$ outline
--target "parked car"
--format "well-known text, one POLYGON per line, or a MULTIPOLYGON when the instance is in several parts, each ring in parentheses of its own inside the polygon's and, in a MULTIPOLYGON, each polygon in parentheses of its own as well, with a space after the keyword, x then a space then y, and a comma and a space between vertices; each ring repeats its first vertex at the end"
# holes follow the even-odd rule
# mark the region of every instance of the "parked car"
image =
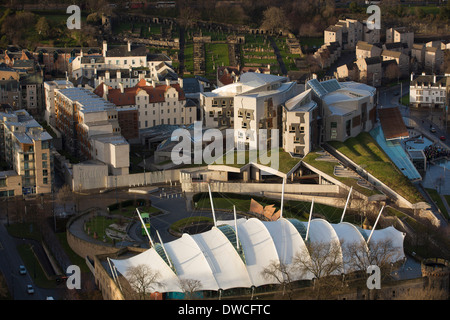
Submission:
POLYGON ((25 275, 27 272, 25 266, 21 265, 19 267, 19 272, 21 275, 25 275))
POLYGON ((440 140, 443 141, 447 140, 446 139, 446 137, 444 136, 440 136, 440 140))
POLYGON ((430 130, 430 132, 435 133, 436 131, 437 130, 433 127, 431 127, 430 130))
POLYGON ((27 285, 27 293, 29 294, 33 294, 34 293, 34 289, 32 285, 27 285))

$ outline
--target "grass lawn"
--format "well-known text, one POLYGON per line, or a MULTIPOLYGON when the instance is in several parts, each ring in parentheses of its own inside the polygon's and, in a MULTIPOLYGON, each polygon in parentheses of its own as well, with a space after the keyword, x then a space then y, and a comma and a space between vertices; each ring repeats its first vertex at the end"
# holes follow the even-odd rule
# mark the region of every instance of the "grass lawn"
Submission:
POLYGON ((414 185, 410 182, 408 178, 399 171, 395 165, 379 146, 370 134, 366 132, 363 132, 356 137, 348 139, 344 142, 333 141, 327 142, 333 147, 356 163, 391 188, 397 192, 407 200, 413 203, 425 201, 421 194, 414 185))
POLYGON ((450 195, 444 195, 444 197, 446 200, 448 205, 450 206, 450 195))
POLYGON ((23 261, 28 273, 33 280, 36 286, 43 288, 52 288, 56 287, 56 282, 53 280, 49 280, 46 276, 37 259, 32 250, 32 247, 28 244, 20 244, 17 248, 20 255, 23 261))
MULTIPOLYGON (((429 194, 432 199, 436 204, 442 213, 447 219, 449 218, 449 214, 442 200, 437 191, 438 190, 427 188, 426 189, 427 193, 429 194)), ((446 196, 446 199, 448 203, 448 197, 450 196, 446 196)))
POLYGON ((400 103, 406 106, 409 106, 410 102, 410 98, 409 94, 407 94, 400 98, 400 103))
MULTIPOLYGON (((279 200, 262 197, 243 195, 238 195, 227 193, 226 194, 222 193, 218 194, 213 192, 213 201, 215 209, 233 210, 233 205, 235 205, 237 211, 248 212, 250 207, 251 199, 252 198, 263 206, 272 205, 278 210, 281 208, 281 203, 279 200)), ((311 202, 295 201, 288 200, 284 202, 283 213, 283 217, 288 218, 295 218, 304 221, 308 221, 311 206, 311 202)), ((330 223, 339 223, 343 210, 344 209, 316 203, 315 202, 313 212, 322 216, 330 223)), ((197 209, 211 209, 209 194, 205 193, 197 194, 198 199, 197 203, 197 209)), ((353 223, 360 223, 360 219, 356 219, 355 215, 349 214, 344 217, 345 221, 353 223)))
POLYGON ((206 75, 212 77, 212 79, 216 79, 216 71, 219 66, 228 66, 229 64, 228 48, 228 44, 217 43, 205 43, 205 51, 206 75), (215 64, 215 69, 213 68, 213 64, 215 64))
MULTIPOLYGON (((135 206, 130 206, 126 207, 110 211, 111 215, 119 215, 124 216, 130 218, 137 217, 136 208, 135 206)), ((143 207, 139 207, 139 212, 143 213, 155 214, 161 211, 151 206, 145 206, 143 207)))
POLYGON ((324 44, 323 37, 301 37, 300 40, 300 45, 303 46, 307 46, 310 48, 311 48, 315 46, 318 48, 324 44))
POLYGON ((56 235, 64 251, 67 255, 72 263, 75 265, 79 266, 81 271, 84 272, 90 272, 90 270, 86 264, 85 259, 81 257, 72 250, 67 241, 67 239, 66 232, 59 232, 61 233, 56 233, 56 235))
POLYGON ((356 179, 344 177, 339 177, 334 175, 334 167, 339 164, 335 162, 320 161, 316 159, 322 155, 315 152, 309 152, 303 159, 304 162, 331 176, 346 185, 367 196, 370 196, 381 193, 376 189, 372 190, 359 186, 356 179))
POLYGON ((94 238, 94 234, 95 232, 97 236, 97 240, 101 240, 105 239, 107 243, 112 243, 112 239, 111 239, 107 236, 106 235, 106 230, 108 226, 115 223, 119 223, 119 219, 118 218, 114 218, 112 219, 108 217, 102 216, 95 216, 87 222, 86 223, 86 227, 87 233, 89 230, 89 235, 94 238))
POLYGON ((270 167, 274 168, 283 173, 288 173, 294 166, 300 162, 300 159, 298 158, 291 157, 289 153, 280 148, 279 150, 275 150, 275 154, 272 154, 272 151, 262 154, 249 152, 250 151, 240 151, 236 150, 232 152, 232 155, 227 153, 222 157, 217 159, 217 161, 213 164, 221 165, 221 164, 237 168, 240 168, 251 162, 256 163, 270 167), (278 158, 276 152, 278 151, 278 158))
POLYGON ((184 66, 187 72, 191 72, 191 74, 194 70, 193 51, 193 43, 187 43, 185 44, 184 53, 184 66))
POLYGON ((192 216, 194 217, 185 218, 178 221, 174 223, 169 228, 176 232, 180 232, 180 230, 191 224, 204 222, 205 223, 213 223, 213 219, 208 217, 198 216, 192 216))
POLYGON ((14 237, 21 238, 32 239, 38 241, 42 241, 42 235, 40 231, 40 230, 35 223, 14 223, 7 226, 7 230, 10 235, 14 237))

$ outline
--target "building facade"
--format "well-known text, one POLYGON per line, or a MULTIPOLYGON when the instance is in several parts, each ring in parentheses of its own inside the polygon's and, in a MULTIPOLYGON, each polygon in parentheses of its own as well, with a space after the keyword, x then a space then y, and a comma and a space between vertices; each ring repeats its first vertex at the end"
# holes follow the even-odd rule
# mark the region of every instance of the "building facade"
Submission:
POLYGON ((410 106, 418 108, 422 107, 429 108, 436 108, 443 109, 449 105, 450 80, 450 76, 434 75, 428 75, 424 73, 420 75, 411 74, 410 91, 410 106))
POLYGON ((113 175, 127 174, 129 169, 129 145, 125 138, 121 135, 121 131, 117 107, 113 104, 105 100, 93 93, 83 88, 67 88, 63 89, 55 89, 55 116, 56 128, 63 134, 63 147, 74 156, 81 160, 98 160, 103 162, 108 165, 109 173, 113 175))
POLYGON ((154 81, 150 83, 142 78, 136 86, 126 88, 122 85, 119 85, 119 89, 113 89, 103 84, 99 85, 94 91, 94 93, 121 108, 128 108, 133 107, 137 108, 139 120, 138 126, 140 130, 160 125, 186 125, 191 124, 197 120, 197 109, 195 105, 187 104, 183 89, 183 81, 181 78, 176 84, 172 83, 168 80, 160 84, 154 81))
POLYGON ((316 79, 312 79, 307 82, 306 89, 312 88, 313 99, 318 103, 320 109, 320 113, 323 118, 323 124, 321 132, 321 142, 332 141, 344 141, 349 138, 357 136, 359 133, 368 131, 372 129, 376 121, 376 89, 368 85, 351 81, 347 82, 339 82, 335 79, 320 82, 316 79))
POLYGON ((51 150, 52 146, 52 138, 32 116, 25 110, 18 110, 7 113, 0 113, 0 138, 1 142, 0 147, 3 160, 8 163, 17 175, 21 177, 21 186, 22 194, 30 194, 49 193, 52 191, 53 175, 53 162, 51 150))

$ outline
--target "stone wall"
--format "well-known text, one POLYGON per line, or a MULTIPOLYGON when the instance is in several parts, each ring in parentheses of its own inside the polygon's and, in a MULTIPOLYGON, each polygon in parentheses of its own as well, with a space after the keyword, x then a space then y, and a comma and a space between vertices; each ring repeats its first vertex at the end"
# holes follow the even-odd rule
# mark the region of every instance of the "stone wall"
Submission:
POLYGON ((81 215, 76 216, 69 220, 67 224, 66 233, 67 241, 72 250, 78 255, 83 258, 89 257, 91 259, 95 256, 101 254, 113 254, 119 250, 112 245, 107 243, 103 243, 100 241, 92 239, 92 241, 87 240, 79 237, 71 232, 71 227, 74 222, 79 219, 85 219, 86 215, 91 213, 93 211, 89 210, 87 212, 81 215))

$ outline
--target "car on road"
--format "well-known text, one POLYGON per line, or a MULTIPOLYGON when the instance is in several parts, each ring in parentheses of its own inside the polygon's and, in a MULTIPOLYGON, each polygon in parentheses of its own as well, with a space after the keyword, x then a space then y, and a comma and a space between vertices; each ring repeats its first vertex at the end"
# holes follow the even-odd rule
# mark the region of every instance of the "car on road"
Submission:
POLYGON ((435 133, 436 133, 436 129, 433 127, 431 127, 430 130, 430 132, 435 133))
POLYGON ((25 275, 27 272, 25 266, 21 265, 19 267, 19 272, 21 275, 25 275))
POLYGON ((446 139, 446 137, 444 136, 440 136, 440 138, 438 138, 442 141, 445 141, 446 139))
POLYGON ((34 289, 32 285, 27 285, 27 293, 29 294, 33 294, 34 293, 34 289))

